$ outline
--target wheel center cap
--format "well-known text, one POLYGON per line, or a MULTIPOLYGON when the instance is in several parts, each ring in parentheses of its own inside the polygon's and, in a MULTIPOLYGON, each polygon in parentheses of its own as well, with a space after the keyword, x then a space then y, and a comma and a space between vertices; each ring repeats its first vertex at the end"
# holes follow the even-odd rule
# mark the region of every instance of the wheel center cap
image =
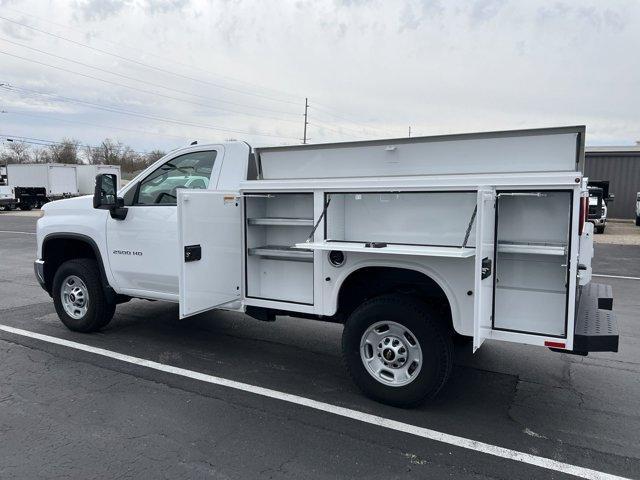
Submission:
POLYGON ((395 353, 392 349, 388 348, 383 351, 383 357, 388 361, 392 361, 395 357, 395 353))

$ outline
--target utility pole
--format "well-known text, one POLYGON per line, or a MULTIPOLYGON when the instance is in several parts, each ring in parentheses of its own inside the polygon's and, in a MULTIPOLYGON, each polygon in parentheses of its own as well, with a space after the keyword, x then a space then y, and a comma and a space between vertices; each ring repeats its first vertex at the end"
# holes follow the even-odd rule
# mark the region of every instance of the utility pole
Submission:
POLYGON ((304 123, 304 129, 303 140, 303 144, 307 144, 307 135, 308 115, 308 98, 305 98, 305 102, 304 123))
POLYGON ((411 137, 411 126, 409 126, 408 129, 408 137, 411 137))

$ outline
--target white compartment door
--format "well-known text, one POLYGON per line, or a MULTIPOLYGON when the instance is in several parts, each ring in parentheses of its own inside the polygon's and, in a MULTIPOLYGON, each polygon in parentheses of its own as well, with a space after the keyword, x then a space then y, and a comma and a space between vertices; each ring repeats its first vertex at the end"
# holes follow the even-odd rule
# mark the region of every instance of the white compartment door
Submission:
POLYGON ((495 275, 495 221, 496 193, 494 188, 480 188, 477 195, 476 232, 475 281, 474 306, 474 328, 473 349, 474 353, 490 335, 492 324, 494 279, 495 275))
POLYGON ((241 200, 237 193, 200 190, 185 190, 179 189, 177 199, 178 235, 180 273, 179 278, 179 303, 180 319, 241 299, 241 251, 242 247, 241 200))

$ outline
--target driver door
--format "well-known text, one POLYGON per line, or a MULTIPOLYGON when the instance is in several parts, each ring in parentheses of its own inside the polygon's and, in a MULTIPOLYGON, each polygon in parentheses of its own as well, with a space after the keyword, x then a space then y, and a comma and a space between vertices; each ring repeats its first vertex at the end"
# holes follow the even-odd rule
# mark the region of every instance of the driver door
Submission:
POLYGON ((178 282, 179 270, 175 253, 177 249, 177 191, 181 188, 215 189, 223 155, 222 148, 216 149, 207 148, 206 150, 192 151, 169 159, 134 186, 136 190, 128 207, 126 220, 118 220, 108 217, 106 228, 109 263, 118 291, 122 293, 135 295, 144 292, 145 296, 178 301, 178 282))

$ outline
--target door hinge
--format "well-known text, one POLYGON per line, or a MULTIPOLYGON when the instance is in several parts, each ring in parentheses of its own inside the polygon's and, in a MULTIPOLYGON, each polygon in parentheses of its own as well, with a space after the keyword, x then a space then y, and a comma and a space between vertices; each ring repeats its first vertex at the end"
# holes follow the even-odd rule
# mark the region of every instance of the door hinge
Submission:
POLYGON ((190 245, 184 247, 184 261, 187 262, 197 261, 201 259, 201 245, 190 245))

